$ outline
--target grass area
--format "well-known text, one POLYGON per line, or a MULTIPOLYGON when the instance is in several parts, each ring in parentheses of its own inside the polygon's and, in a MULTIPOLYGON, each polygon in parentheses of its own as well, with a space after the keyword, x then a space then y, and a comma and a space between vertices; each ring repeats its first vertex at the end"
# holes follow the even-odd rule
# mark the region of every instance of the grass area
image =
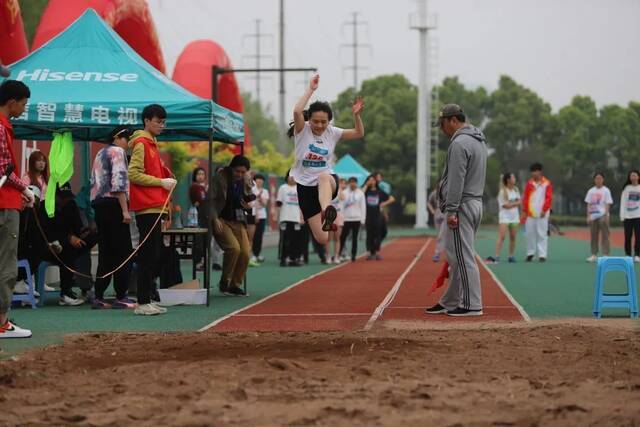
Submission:
MULTIPOLYGON (((33 338, 6 340, 0 341, 1 357, 8 357, 30 347, 42 346, 61 342, 64 335, 79 332, 159 332, 194 331, 225 315, 255 302, 311 275, 331 267, 331 265, 322 265, 314 254, 310 253, 310 263, 305 267, 280 268, 277 259, 277 248, 264 248, 263 253, 267 261, 259 267, 248 269, 248 297, 230 297, 219 294, 216 287, 221 273, 214 270, 211 280, 211 306, 184 306, 170 307, 167 314, 159 316, 135 316, 132 310, 92 310, 88 304, 76 307, 61 307, 57 305, 57 294, 49 293, 46 306, 37 309, 25 308, 12 310, 11 317, 21 326, 31 329, 34 333, 33 338)), ((183 276, 186 280, 191 277, 190 263, 183 261, 183 276)))
MULTIPOLYGON (((536 262, 524 263, 526 252, 524 235, 520 232, 517 237, 516 264, 504 262, 489 267, 532 318, 592 317, 592 307, 594 294, 595 264, 590 264, 584 261, 589 254, 589 242, 554 236, 550 238, 548 260, 545 264, 536 262)), ((476 247, 480 256, 484 258, 494 253, 496 230, 484 229, 479 233, 476 247)), ((624 275, 619 271, 607 275, 605 287, 607 292, 620 292, 626 289, 624 282, 624 275)), ((604 315, 628 317, 628 310, 606 310, 604 315)), ((613 248, 611 256, 624 256, 622 249, 613 248)), ((501 259, 506 262, 506 244, 501 259)), ((636 265, 636 274, 640 274, 640 270, 636 265)))

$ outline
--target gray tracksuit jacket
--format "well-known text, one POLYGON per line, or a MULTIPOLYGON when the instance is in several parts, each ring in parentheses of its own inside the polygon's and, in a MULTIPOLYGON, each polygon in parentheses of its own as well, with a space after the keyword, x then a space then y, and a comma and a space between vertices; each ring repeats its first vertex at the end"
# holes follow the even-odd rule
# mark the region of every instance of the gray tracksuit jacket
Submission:
POLYGON ((456 132, 452 137, 439 187, 440 210, 445 213, 458 213, 461 204, 468 200, 482 200, 485 185, 486 173, 486 166, 488 154, 484 134, 477 128, 470 125, 465 125, 456 132))

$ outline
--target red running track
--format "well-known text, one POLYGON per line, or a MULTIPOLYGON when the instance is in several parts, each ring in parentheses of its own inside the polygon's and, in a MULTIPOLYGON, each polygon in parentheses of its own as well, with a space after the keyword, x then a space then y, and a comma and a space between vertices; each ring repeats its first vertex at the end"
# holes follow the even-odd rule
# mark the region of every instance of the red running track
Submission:
MULTIPOLYGON (((378 320, 454 320, 444 316, 428 316, 423 313, 424 308, 437 297, 426 298, 427 290, 439 267, 430 260, 433 250, 432 239, 427 237, 399 238, 384 246, 382 252, 383 261, 367 261, 362 258, 354 263, 346 263, 312 277, 283 292, 211 324, 211 329, 217 331, 327 331, 368 329, 378 320), (395 299, 390 300, 394 289, 398 289, 395 299), (383 310, 385 301, 392 303, 383 310), (422 257, 413 263, 419 253, 422 257)), ((483 289, 487 304, 496 306, 486 310, 487 315, 475 319, 484 320, 523 320, 518 311, 510 302, 487 272, 483 269, 483 289)))

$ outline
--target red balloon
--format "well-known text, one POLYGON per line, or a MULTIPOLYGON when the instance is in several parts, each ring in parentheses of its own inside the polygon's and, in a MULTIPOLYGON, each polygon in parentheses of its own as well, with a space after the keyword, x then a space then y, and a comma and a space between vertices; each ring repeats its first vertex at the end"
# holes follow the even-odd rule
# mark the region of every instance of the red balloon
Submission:
POLYGON ((7 64, 13 63, 27 55, 29 52, 18 0, 0 0, 0 63, 7 64))

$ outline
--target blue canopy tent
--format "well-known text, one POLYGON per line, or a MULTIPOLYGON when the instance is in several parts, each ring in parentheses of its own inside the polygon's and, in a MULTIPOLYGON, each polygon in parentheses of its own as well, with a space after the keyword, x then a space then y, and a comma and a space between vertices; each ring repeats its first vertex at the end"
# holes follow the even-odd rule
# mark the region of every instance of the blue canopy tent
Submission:
MULTIPOLYGON (((363 186, 365 181, 370 174, 370 172, 366 169, 356 160, 349 154, 347 154, 338 160, 333 169, 336 174, 341 178, 348 179, 354 176, 358 181, 358 186, 363 186)), ((384 181, 379 184, 381 189, 388 193, 391 191, 391 185, 384 181)))
POLYGON ((142 126, 141 113, 145 105, 156 103, 162 105, 168 112, 167 127, 159 139, 173 141, 203 141, 211 139, 231 143, 242 143, 244 136, 242 115, 226 109, 208 100, 197 97, 171 80, 148 63, 102 20, 93 9, 89 9, 63 32, 26 57, 11 65, 12 78, 22 81, 30 87, 31 95, 26 113, 14 120, 16 139, 49 140, 53 131, 71 131, 74 140, 103 141, 116 125, 142 126))

